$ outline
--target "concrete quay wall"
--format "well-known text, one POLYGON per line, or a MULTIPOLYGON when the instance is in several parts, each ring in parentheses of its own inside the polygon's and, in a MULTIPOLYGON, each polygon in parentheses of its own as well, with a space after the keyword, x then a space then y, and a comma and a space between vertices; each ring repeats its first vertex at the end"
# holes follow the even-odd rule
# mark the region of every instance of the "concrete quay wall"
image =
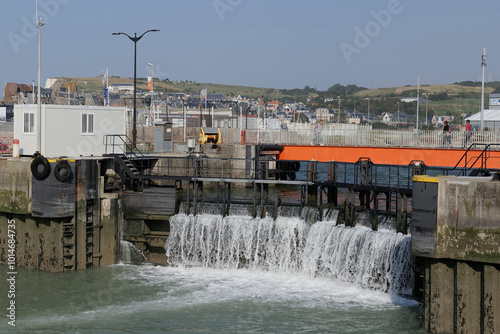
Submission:
POLYGON ((495 181, 490 178, 444 177, 436 178, 414 178, 413 199, 412 253, 423 263, 421 270, 423 274, 423 317, 425 328, 432 333, 500 333, 500 181, 495 181))
POLYGON ((432 333, 484 333, 493 334, 500 332, 500 266, 485 263, 471 262, 441 259, 424 259, 425 274, 423 302, 423 319, 425 329, 432 333))
POLYGON ((500 264, 500 181, 494 181, 483 178, 461 178, 452 177, 448 178, 442 178, 439 182, 438 192, 436 249, 435 257, 500 264))
POLYGON ((33 177, 31 171, 31 158, 1 158, 0 163, 0 263, 8 264, 12 240, 15 242, 15 258, 16 266, 55 272, 84 269, 101 265, 118 263, 118 196, 114 194, 104 194, 98 190, 99 176, 97 160, 82 160, 69 162, 72 174, 68 179, 63 182, 56 179, 53 172, 58 161, 50 160, 51 172, 44 180, 38 180, 33 177))

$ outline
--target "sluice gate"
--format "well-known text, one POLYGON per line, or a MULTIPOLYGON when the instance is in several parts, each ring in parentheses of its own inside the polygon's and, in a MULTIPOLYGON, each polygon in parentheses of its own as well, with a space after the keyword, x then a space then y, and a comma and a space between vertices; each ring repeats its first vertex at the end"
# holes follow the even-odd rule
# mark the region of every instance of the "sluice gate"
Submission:
MULTIPOLYGON (((367 212, 375 217, 379 215, 390 215, 398 219, 398 231, 406 233, 408 217, 411 213, 412 177, 421 174, 448 175, 453 169, 427 166, 421 161, 412 161, 409 165, 401 166, 375 164, 365 157, 354 163, 306 161, 277 161, 267 156, 249 159, 212 158, 200 153, 194 153, 187 157, 160 157, 149 175, 144 175, 142 187, 169 185, 182 190, 187 213, 198 214, 201 202, 215 202, 220 208, 219 214, 226 216, 231 205, 235 203, 246 203, 252 207, 251 214, 254 218, 275 214, 277 206, 318 207, 328 207, 340 210, 339 221, 349 226, 355 225, 354 212, 362 210, 367 212), (233 190, 245 188, 244 196, 233 190), (294 192, 295 196, 283 196, 284 192, 294 192)), ((128 181, 124 179, 124 184, 132 184, 133 174, 128 181)), ((377 230, 376 218, 372 229, 377 230)))

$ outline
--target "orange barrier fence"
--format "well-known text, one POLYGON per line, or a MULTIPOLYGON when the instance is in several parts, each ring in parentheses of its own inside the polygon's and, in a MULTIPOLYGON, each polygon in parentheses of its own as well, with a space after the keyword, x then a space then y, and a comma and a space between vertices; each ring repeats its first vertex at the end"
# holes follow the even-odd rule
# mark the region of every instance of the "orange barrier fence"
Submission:
MULTIPOLYGON (((446 149, 438 148, 434 149, 414 148, 365 147, 353 146, 315 146, 285 145, 283 150, 279 156, 279 160, 293 160, 302 161, 315 160, 323 162, 331 161, 350 162, 355 163, 360 158, 369 158, 373 163, 378 164, 406 165, 415 160, 423 161, 428 166, 455 167, 466 151, 465 149, 446 149)), ((488 168, 495 169, 500 169, 500 151, 492 150, 488 152, 488 168)), ((481 155, 482 150, 470 150, 468 156, 467 161, 469 166, 475 159, 481 155)), ((462 163, 459 167, 463 167, 462 163)))

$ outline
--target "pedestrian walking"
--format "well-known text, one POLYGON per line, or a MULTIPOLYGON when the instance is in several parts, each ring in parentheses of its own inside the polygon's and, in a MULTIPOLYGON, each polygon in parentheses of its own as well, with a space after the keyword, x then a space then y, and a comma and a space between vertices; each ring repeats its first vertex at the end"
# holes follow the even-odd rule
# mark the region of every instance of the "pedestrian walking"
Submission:
POLYGON ((444 121, 443 132, 443 147, 451 147, 451 128, 448 122, 449 121, 444 121))
POLYGON ((472 135, 472 130, 473 130, 472 126, 469 119, 468 121, 467 119, 466 123, 466 127, 465 142, 464 147, 468 147, 466 146, 470 143, 472 135))
POLYGON ((322 143, 322 120, 318 121, 320 122, 317 122, 314 128, 314 138, 313 143, 321 145, 322 143))

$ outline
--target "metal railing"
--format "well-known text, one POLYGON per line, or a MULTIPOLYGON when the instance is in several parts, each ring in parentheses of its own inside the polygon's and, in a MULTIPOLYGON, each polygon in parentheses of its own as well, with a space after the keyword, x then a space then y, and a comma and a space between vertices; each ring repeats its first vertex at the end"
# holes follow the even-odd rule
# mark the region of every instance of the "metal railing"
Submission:
POLYGON ((463 176, 467 175, 467 172, 474 168, 486 171, 488 170, 487 163, 490 158, 490 152, 493 148, 500 149, 500 144, 482 144, 472 143, 461 158, 453 168, 455 170, 460 170, 463 176), (477 156, 477 152, 472 153, 471 150, 476 150, 478 149, 483 149, 481 153, 477 156), (459 166, 463 163, 463 167, 459 166))
POLYGON ((247 182, 258 182, 268 180, 264 183, 289 184, 324 182, 333 181, 342 185, 361 184, 374 187, 400 189, 412 189, 412 176, 426 173, 431 176, 438 175, 447 175, 454 168, 425 166, 422 162, 413 162, 408 165, 391 165, 367 163, 360 161, 356 163, 336 162, 314 162, 308 161, 300 162, 288 160, 259 159, 219 158, 211 158, 201 154, 195 154, 185 157, 159 157, 157 162, 149 178, 177 180, 188 179, 194 180, 202 179, 206 181, 247 182), (312 169, 310 163, 315 163, 316 167, 312 169), (313 169, 315 176, 310 174, 313 169))
POLYGON ((254 144, 311 145, 354 146, 385 147, 437 148, 444 147, 462 148, 469 147, 470 143, 479 144, 500 143, 500 131, 475 131, 469 139, 464 131, 454 131, 449 139, 445 136, 441 130, 389 130, 345 129, 332 127, 324 127, 316 141, 313 126, 309 128, 273 130, 241 130, 237 128, 221 128, 222 142, 226 144, 237 144, 241 143, 254 144))
POLYGON ((105 147, 105 154, 120 154, 129 155, 140 158, 145 158, 141 151, 137 149, 137 147, 132 144, 132 142, 128 136, 123 134, 114 134, 112 135, 105 135, 103 139, 105 147))

